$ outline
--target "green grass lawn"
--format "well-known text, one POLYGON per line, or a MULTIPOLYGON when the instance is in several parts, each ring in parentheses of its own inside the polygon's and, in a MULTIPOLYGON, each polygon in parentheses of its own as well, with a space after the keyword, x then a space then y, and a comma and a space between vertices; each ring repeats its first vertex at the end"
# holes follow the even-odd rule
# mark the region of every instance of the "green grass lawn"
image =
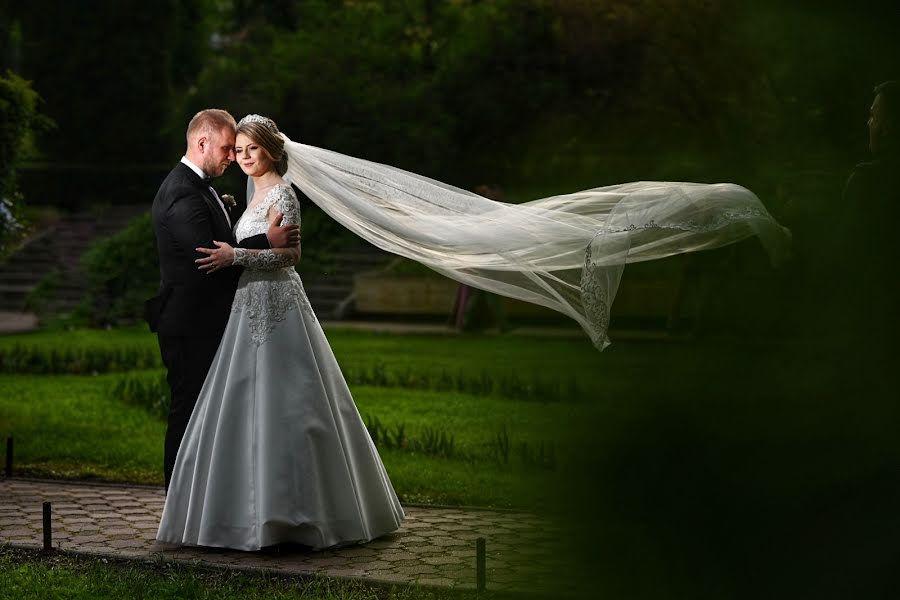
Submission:
MULTIPOLYGON (((476 594, 401 586, 390 587, 322 578, 277 577, 266 574, 249 574, 226 570, 216 570, 165 563, 153 564, 60 555, 44 556, 33 553, 0 547, 0 572, 3 576, 0 592, 0 600, 120 600, 126 598, 141 598, 147 600, 283 600, 464 600, 475 598, 476 594)), ((478 598, 490 598, 494 596, 478 594, 478 598)))
POLYGON ((165 430, 165 422, 149 417, 145 410, 119 402, 108 393, 115 376, 65 376, 3 375, 0 382, 0 433, 14 436, 16 469, 39 476, 102 479, 145 483, 161 481, 158 472, 162 463, 162 442, 165 430))
MULTIPOLYGON (((877 597, 896 561, 895 540, 900 534, 900 445, 896 374, 887 356, 857 348, 826 348, 812 340, 755 342, 711 341, 688 344, 619 343, 598 354, 584 340, 494 336, 392 336, 333 330, 327 333, 344 368, 370 369, 379 364, 388 370, 422 376, 449 369, 471 378, 517 373, 520 377, 577 378, 588 393, 547 403, 500 396, 383 385, 351 385, 362 416, 375 415, 389 433, 402 426, 406 441, 422 440, 429 429, 454 436, 451 457, 388 444, 381 451, 390 476, 404 501, 562 509, 570 520, 573 557, 605 584, 597 589, 608 597, 653 598, 662 585, 676 597, 830 597, 807 590, 845 592, 842 597, 877 597), (525 444, 532 457, 539 445, 553 442, 556 454, 554 469, 535 464, 516 448, 525 444), (508 460, 498 458, 498 434, 505 430, 509 443, 508 460), (823 573, 833 580, 832 587, 820 585, 823 573)), ((0 379, 0 433, 16 435, 17 464, 36 474, 159 483, 164 423, 148 410, 118 401, 108 392, 122 372, 99 375, 3 375, 0 379)), ((74 341, 87 346, 112 340, 154 348, 155 340, 143 331, 79 332, 74 341)), ((27 339, 52 349, 52 333, 0 338, 0 351, 27 339)))
MULTIPOLYGON (((553 448, 562 456, 565 426, 578 405, 523 403, 501 398, 364 386, 353 390, 363 418, 377 417, 390 434, 402 426, 407 440, 420 440, 427 429, 439 430, 453 439, 453 452, 447 457, 383 444, 382 457, 400 497, 407 502, 501 506, 532 506, 542 499, 535 492, 552 472, 545 466, 524 462, 522 448, 553 448), (492 447, 497 435, 505 431, 510 446, 505 461, 492 447)), ((162 444, 166 423, 141 408, 118 401, 109 392, 118 377, 117 373, 94 376, 7 375, 0 378, 0 432, 14 435, 16 472, 40 476, 162 484, 162 444)))
POLYGON ((92 349, 101 348, 141 347, 159 352, 155 335, 150 332, 146 325, 135 326, 110 329, 47 329, 34 332, 0 336, 0 350, 7 350, 16 346, 26 345, 32 347, 47 349, 70 348, 88 348, 92 349))
MULTIPOLYGON (((594 372, 604 364, 586 337, 551 338, 532 336, 492 335, 398 335, 354 331, 330 327, 326 333, 341 367, 347 372, 382 368, 394 373, 405 373, 437 376, 442 375, 476 377, 482 376, 495 377, 513 376, 538 381, 561 380, 567 383, 574 381, 591 384, 594 372)), ((111 330, 56 330, 0 337, 0 368, 4 366, 3 357, 16 353, 42 354, 65 353, 69 361, 76 362, 86 354, 113 355, 109 360, 114 362, 102 370, 111 371, 160 366, 156 336, 148 331, 145 325, 111 330), (142 362, 136 365, 128 364, 129 359, 142 362), (131 353, 123 356, 114 355, 126 350, 131 353)), ((5 372, 23 372, 28 365, 18 368, 11 358, 5 358, 9 366, 5 372)), ((55 372, 72 372, 81 365, 68 366, 54 363, 55 372)))
MULTIPOLYGON (((521 385, 548 384, 558 389, 550 399, 571 401, 609 399, 626 393, 633 380, 640 377, 646 367, 679 355, 669 344, 616 344, 602 353, 595 350, 586 337, 554 337, 515 335, 401 335, 354 331, 335 327, 326 332, 335 354, 349 381, 371 382, 373 373, 386 373, 388 379, 400 381, 405 386, 430 388, 426 380, 448 379, 452 383, 461 380, 472 382, 511 379, 521 385)), ((144 325, 110 330, 56 330, 0 337, 0 373, 61 373, 84 374, 161 367, 156 337, 144 325)), ((543 400, 539 391, 526 399, 543 400)), ((476 386, 461 387, 466 390, 476 386)))
MULTIPOLYGON (((573 380, 599 385, 594 365, 599 355, 585 339, 499 336, 384 335, 335 329, 327 332, 341 366, 348 375, 361 416, 370 424, 376 419, 388 439, 376 440, 399 495, 405 502, 530 507, 545 503, 546 480, 561 468, 568 441, 567 431, 591 396, 587 383, 568 395, 573 380), (477 394, 427 389, 444 385, 481 388, 482 382, 512 381, 521 389, 531 389, 532 383, 555 385, 554 402, 544 402, 540 389, 527 393, 527 402, 483 390, 477 394), (353 381, 372 381, 374 372, 388 375, 383 385, 359 385, 353 381), (421 448, 429 435, 444 439, 443 448, 421 448), (404 441, 391 443, 401 430, 404 441)), ((101 375, 4 375, 0 381, 0 431, 16 437, 16 465, 19 472, 39 476, 97 479, 159 484, 164 422, 141 408, 117 400, 109 391, 133 359, 142 365, 157 355, 156 338, 143 327, 102 330, 51 331, 0 338, 0 351, 25 358, 41 372, 84 372, 83 365, 93 363, 101 375)), ((162 370, 137 371, 159 381, 162 370)))

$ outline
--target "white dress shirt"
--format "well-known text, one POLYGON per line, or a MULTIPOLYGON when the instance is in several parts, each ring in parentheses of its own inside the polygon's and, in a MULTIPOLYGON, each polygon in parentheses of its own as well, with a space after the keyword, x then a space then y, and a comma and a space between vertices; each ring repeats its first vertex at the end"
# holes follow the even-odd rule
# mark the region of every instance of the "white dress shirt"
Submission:
MULTIPOLYGON (((180 161, 187 166, 199 176, 202 180, 206 180, 208 176, 206 175, 204 171, 197 166, 184 156, 183 156, 180 161)), ((214 189, 210 185, 209 188, 218 202, 223 212, 230 227, 232 226, 231 220, 227 210, 226 209, 224 204, 214 189)))

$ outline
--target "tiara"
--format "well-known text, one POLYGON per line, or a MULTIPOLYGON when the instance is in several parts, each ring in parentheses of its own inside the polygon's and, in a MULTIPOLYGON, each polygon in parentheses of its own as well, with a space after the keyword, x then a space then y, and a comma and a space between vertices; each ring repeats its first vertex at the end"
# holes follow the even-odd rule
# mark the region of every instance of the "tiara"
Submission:
POLYGON ((251 123, 257 123, 262 125, 267 128, 273 133, 277 135, 279 133, 276 124, 272 119, 256 114, 248 114, 239 121, 237 125, 239 127, 244 124, 251 123))

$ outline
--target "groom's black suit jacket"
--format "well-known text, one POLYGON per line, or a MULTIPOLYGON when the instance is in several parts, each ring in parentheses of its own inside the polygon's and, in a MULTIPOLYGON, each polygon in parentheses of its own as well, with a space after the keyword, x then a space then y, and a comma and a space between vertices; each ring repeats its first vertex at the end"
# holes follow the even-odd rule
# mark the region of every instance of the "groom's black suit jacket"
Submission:
MULTIPOLYGON (((206 256, 194 250, 198 247, 215 248, 213 240, 236 245, 233 231, 208 185, 187 165, 179 162, 162 183, 152 205, 152 217, 160 263, 161 284, 159 295, 148 301, 146 308, 147 319, 153 329, 163 337, 220 337, 224 331, 241 271, 241 267, 230 267, 210 273, 198 270, 195 260, 206 256)), ((266 249, 270 247, 264 233, 244 240, 239 246, 247 248, 266 249)), ((232 224, 236 223, 242 211, 236 208, 229 212, 232 224)))

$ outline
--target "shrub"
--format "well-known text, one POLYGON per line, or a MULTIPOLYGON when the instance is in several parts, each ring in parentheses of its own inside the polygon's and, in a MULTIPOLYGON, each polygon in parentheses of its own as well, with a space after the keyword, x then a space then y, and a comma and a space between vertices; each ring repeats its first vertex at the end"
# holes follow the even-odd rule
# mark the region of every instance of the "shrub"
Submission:
POLYGON ((166 378, 166 372, 155 371, 151 372, 133 373, 119 378, 112 390, 112 396, 126 403, 144 408, 152 415, 162 420, 167 418, 171 401, 171 393, 166 378))
POLYGON ((585 397, 586 393, 575 380, 546 380, 535 377, 522 378, 515 374, 511 374, 500 376, 483 371, 479 373, 460 372, 453 374, 444 371, 440 372, 414 371, 409 368, 402 370, 388 369, 382 362, 375 362, 371 367, 347 367, 344 371, 347 381, 352 385, 368 385, 382 387, 399 387, 440 391, 453 391, 482 396, 494 395, 519 400, 545 402, 576 401, 585 397))
POLYGON ((26 154, 31 135, 35 129, 49 126, 50 121, 38 115, 37 106, 40 98, 28 82, 11 71, 7 71, 5 75, 0 75, 0 257, 4 256, 12 245, 19 240, 24 231, 22 220, 22 198, 17 186, 16 171, 26 154))
POLYGON ((158 352, 155 348, 113 346, 102 348, 67 347, 63 345, 52 348, 47 348, 18 344, 8 349, 0 349, 0 373, 35 374, 84 374, 103 373, 157 367, 161 364, 158 352))
POLYGON ((91 319, 93 324, 103 326, 117 323, 138 321, 142 318, 144 302, 158 291, 159 283, 159 265, 150 213, 148 212, 134 220, 122 231, 95 242, 81 260, 81 266, 88 279, 91 319))
MULTIPOLYGON (((157 293, 159 285, 159 264, 151 216, 149 212, 132 221, 124 230, 95 242, 81 260, 81 266, 88 279, 88 298, 91 325, 100 326, 130 323, 142 320, 144 302, 157 293)), ((345 244, 348 232, 316 208, 303 214, 303 238, 309 245, 303 249, 303 258, 297 269, 303 276, 313 276, 334 269, 334 253, 345 244)))

